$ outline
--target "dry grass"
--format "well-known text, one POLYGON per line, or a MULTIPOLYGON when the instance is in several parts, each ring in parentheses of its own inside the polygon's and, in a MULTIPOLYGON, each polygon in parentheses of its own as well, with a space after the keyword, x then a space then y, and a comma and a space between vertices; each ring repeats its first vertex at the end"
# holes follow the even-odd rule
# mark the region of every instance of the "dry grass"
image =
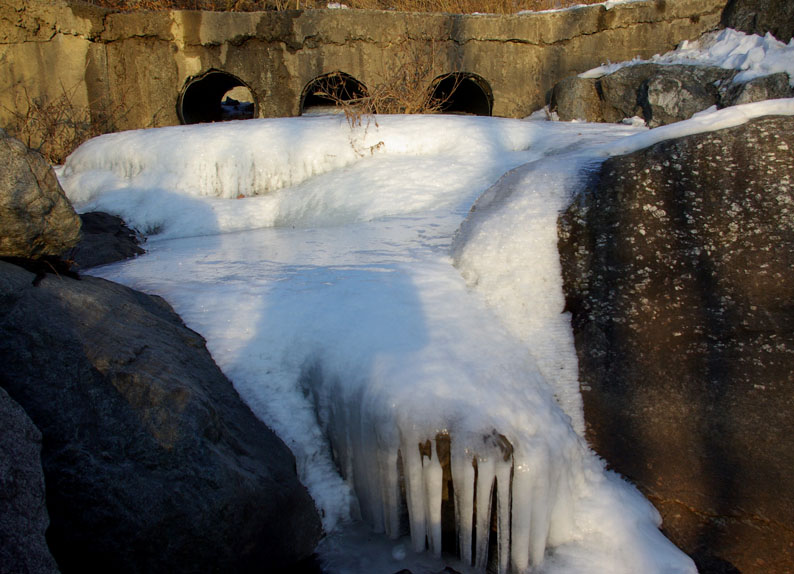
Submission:
POLYGON ((74 103, 74 96, 79 86, 69 89, 61 85, 61 94, 56 98, 32 97, 25 90, 26 108, 24 112, 13 110, 14 120, 13 124, 8 126, 8 132, 30 148, 39 152, 52 164, 60 164, 75 148, 88 139, 106 133, 116 131, 119 122, 128 111, 122 102, 108 109, 102 106, 81 106, 74 103))
MULTIPOLYGON (((523 11, 535 11, 568 7, 578 4, 592 4, 599 0, 340 0, 330 0, 342 3, 352 9, 392 10, 410 12, 433 12, 469 14, 480 13, 508 14, 523 11)), ((180 9, 222 11, 247 11, 303 9, 321 9, 327 7, 329 0, 90 0, 86 1, 92 4, 126 11, 180 9)))

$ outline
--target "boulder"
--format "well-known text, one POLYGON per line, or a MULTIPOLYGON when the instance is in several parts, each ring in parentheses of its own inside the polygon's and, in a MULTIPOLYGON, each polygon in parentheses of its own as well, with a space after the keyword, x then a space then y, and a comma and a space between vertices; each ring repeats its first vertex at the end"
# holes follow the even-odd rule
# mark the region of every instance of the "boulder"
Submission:
POLYGON ((718 86, 731 80, 736 71, 716 67, 672 65, 673 66, 659 66, 654 73, 639 85, 637 100, 642 110, 642 115, 650 128, 672 123, 690 118, 698 112, 720 103, 720 97, 718 86))
POLYGON ((33 287, 33 273, 0 261, 0 384, 24 409, 43 434, 42 458, 51 524, 46 538, 62 572, 168 573, 175 572, 277 572, 312 554, 322 528, 313 502, 297 478, 294 459, 288 448, 251 412, 213 362, 201 337, 186 327, 165 301, 101 279, 84 276, 81 280, 50 274, 33 287))
POLYGON ((69 257, 79 270, 115 262, 130 258, 146 252, 140 246, 137 234, 130 229, 120 217, 101 212, 92 212, 79 215, 82 222, 82 239, 70 253, 69 257))
POLYGON ((788 73, 783 72, 753 79, 744 83, 728 84, 721 95, 721 107, 757 102, 765 100, 794 97, 794 89, 789 84, 788 73))
POLYGON ((13 257, 34 259, 46 256, 59 256, 78 243, 80 237, 80 220, 63 192, 52 168, 40 154, 30 150, 20 141, 10 137, 0 130, 0 227, 2 231, 0 238, 0 257, 13 257))
POLYGON ((615 469, 635 483, 663 514, 665 535, 695 558, 702 572, 784 573, 794 571, 794 436, 794 204, 794 117, 766 117, 729 129, 666 141, 635 153, 607 160, 589 186, 560 219, 559 233, 566 301, 572 316, 589 443, 615 469))
POLYGON ((733 28, 751 34, 763 35, 770 33, 783 43, 788 43, 794 35, 794 3, 789 0, 729 0, 722 14, 721 25, 727 28, 733 28))
POLYGON ((0 574, 54 574, 58 572, 58 568, 47 546, 45 534, 49 521, 45 503, 45 487, 40 455, 41 449, 41 434, 20 406, 0 387, 0 542, 0 574))
POLYGON ((651 63, 644 63, 624 67, 597 79, 568 78, 558 83, 552 90, 550 110, 556 113, 561 120, 581 119, 594 122, 616 122, 636 116, 643 117, 650 127, 654 127, 687 119, 695 113, 721 103, 719 87, 730 82, 736 72, 716 67, 704 66, 667 65, 651 63))
POLYGON ((557 113, 559 120, 565 121, 580 120, 595 122, 603 122, 602 106, 597 87, 597 80, 575 76, 571 76, 557 83, 551 91, 550 110, 557 113))
POLYGON ((621 68, 612 73, 599 78, 597 84, 598 90, 602 100, 602 115, 605 122, 618 122, 625 118, 643 115, 638 99, 639 88, 645 81, 657 72, 660 66, 653 64, 638 64, 621 68))

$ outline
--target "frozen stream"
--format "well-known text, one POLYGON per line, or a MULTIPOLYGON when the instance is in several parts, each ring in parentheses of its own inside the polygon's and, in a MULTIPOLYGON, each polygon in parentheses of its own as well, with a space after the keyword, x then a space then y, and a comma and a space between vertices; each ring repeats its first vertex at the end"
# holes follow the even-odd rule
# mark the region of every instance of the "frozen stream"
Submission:
POLYGON ((390 574, 406 567, 418 573, 439 570, 443 530, 452 525, 462 559, 481 573, 487 561, 488 527, 494 514, 499 534, 493 557, 502 572, 695 572, 693 564, 658 532, 658 514, 632 487, 607 470, 581 439, 582 419, 572 338, 563 306, 556 247, 556 215, 579 182, 581 167, 606 154, 604 145, 637 132, 639 127, 437 116, 379 118, 377 122, 352 128, 340 117, 262 120, 113 134, 90 141, 71 156, 58 175, 79 209, 113 211, 150 235, 145 256, 91 272, 167 298, 188 325, 206 338, 213 357, 251 407, 294 450, 301 478, 320 508, 329 537, 320 548, 329 573, 390 574), (505 172, 528 161, 485 194, 464 224, 473 203, 505 172), (442 502, 450 478, 455 491, 442 502))

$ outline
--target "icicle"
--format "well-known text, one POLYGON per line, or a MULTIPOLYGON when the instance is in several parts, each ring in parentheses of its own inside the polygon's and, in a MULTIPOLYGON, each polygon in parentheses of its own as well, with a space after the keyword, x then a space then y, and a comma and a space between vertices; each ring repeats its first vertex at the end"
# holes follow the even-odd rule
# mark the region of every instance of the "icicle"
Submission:
POLYGON ((471 455, 464 448, 457 448, 453 436, 451 454, 451 466, 455 495, 455 512, 461 560, 467 565, 472 565, 472 532, 474 508, 475 478, 475 471, 471 455))
POLYGON ((377 440, 377 436, 371 423, 369 414, 363 407, 363 400, 350 406, 351 415, 348 423, 353 432, 353 451, 356 455, 353 460, 355 474, 354 481, 355 488, 359 501, 363 519, 370 524, 375 532, 385 532, 385 524, 381 483, 381 473, 378 457, 380 449, 377 440))
POLYGON ((401 445, 401 452, 403 460, 407 501, 413 550, 420 553, 425 550, 426 524, 421 457, 418 446, 419 443, 415 436, 404 436, 401 445))
POLYGON ((477 461, 476 496, 476 525, 475 566, 484 571, 487 566, 488 557, 487 553, 490 533, 492 492, 495 482, 495 463, 492 458, 480 457, 477 461))
MULTIPOLYGON (((326 425, 329 441, 332 447, 332 456, 343 477, 348 481, 354 480, 354 472, 353 455, 347 409, 343 404, 331 402, 326 413, 327 418, 326 425)), ((356 497, 353 497, 351 503, 355 504, 355 508, 351 509, 353 518, 359 518, 360 514, 357 503, 355 503, 356 497)), ((314 375, 320 379, 324 376, 318 367, 314 375)), ((312 384, 319 386, 321 382, 316 382, 312 384)))
POLYGON ((551 466, 550 453, 542 446, 529 456, 525 454, 521 455, 521 462, 515 465, 513 485, 512 532, 513 537, 511 546, 513 571, 520 573, 527 572, 531 566, 537 566, 543 561, 550 531, 551 511, 556 500, 558 475, 551 466))
POLYGON ((400 535, 400 494, 398 460, 398 448, 387 445, 379 445, 378 458, 378 466, 380 483, 381 501, 383 509, 384 529, 387 535, 392 539, 397 539, 400 535))
POLYGON ((425 494, 425 511, 427 534, 429 549, 433 554, 440 557, 442 543, 441 514, 443 473, 438 454, 437 445, 437 440, 429 441, 425 444, 430 446, 430 457, 422 455, 422 472, 425 494))
POLYGON ((549 533, 552 500, 551 496, 550 471, 551 458, 547 448, 543 445, 533 457, 533 462, 535 466, 533 474, 532 494, 529 553, 532 566, 539 565, 543 561, 549 533))
POLYGON ((531 565, 537 565, 543 561, 549 530, 549 519, 550 509, 547 490, 547 484, 542 480, 533 487, 530 530, 530 544, 529 548, 531 565))
POLYGON ((493 430, 490 435, 484 435, 482 452, 476 460, 476 527, 475 566, 484 571, 488 564, 488 551, 491 528, 491 517, 495 510, 497 519, 497 548, 498 570, 500 574, 508 574, 510 565, 511 526, 510 522, 513 461, 513 447, 506 437, 493 430), (491 508, 495 494, 497 508, 491 508))
POLYGON ((496 471, 497 513, 498 519, 497 523, 498 533, 498 554, 499 574, 508 574, 511 538, 510 524, 511 485, 512 463, 512 459, 500 461, 496 464, 496 471))
POLYGON ((516 463, 514 470, 512 490, 513 496, 511 530, 512 534, 511 549, 511 561, 514 573, 522 574, 529 570, 529 556, 530 552, 529 545, 532 501, 530 497, 532 480, 530 471, 525 464, 516 463))

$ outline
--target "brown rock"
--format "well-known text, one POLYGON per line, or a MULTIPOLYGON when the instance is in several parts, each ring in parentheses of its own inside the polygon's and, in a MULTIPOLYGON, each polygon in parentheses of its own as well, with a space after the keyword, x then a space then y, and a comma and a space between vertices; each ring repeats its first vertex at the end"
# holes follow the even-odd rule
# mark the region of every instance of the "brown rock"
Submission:
POLYGON ((604 163, 598 179, 560 219, 560 246, 567 302, 572 314, 589 441, 611 466, 634 482, 663 514, 665 534, 696 559, 702 572, 784 573, 794 571, 794 438, 794 188, 794 117, 767 117, 739 127, 669 141, 604 163))

